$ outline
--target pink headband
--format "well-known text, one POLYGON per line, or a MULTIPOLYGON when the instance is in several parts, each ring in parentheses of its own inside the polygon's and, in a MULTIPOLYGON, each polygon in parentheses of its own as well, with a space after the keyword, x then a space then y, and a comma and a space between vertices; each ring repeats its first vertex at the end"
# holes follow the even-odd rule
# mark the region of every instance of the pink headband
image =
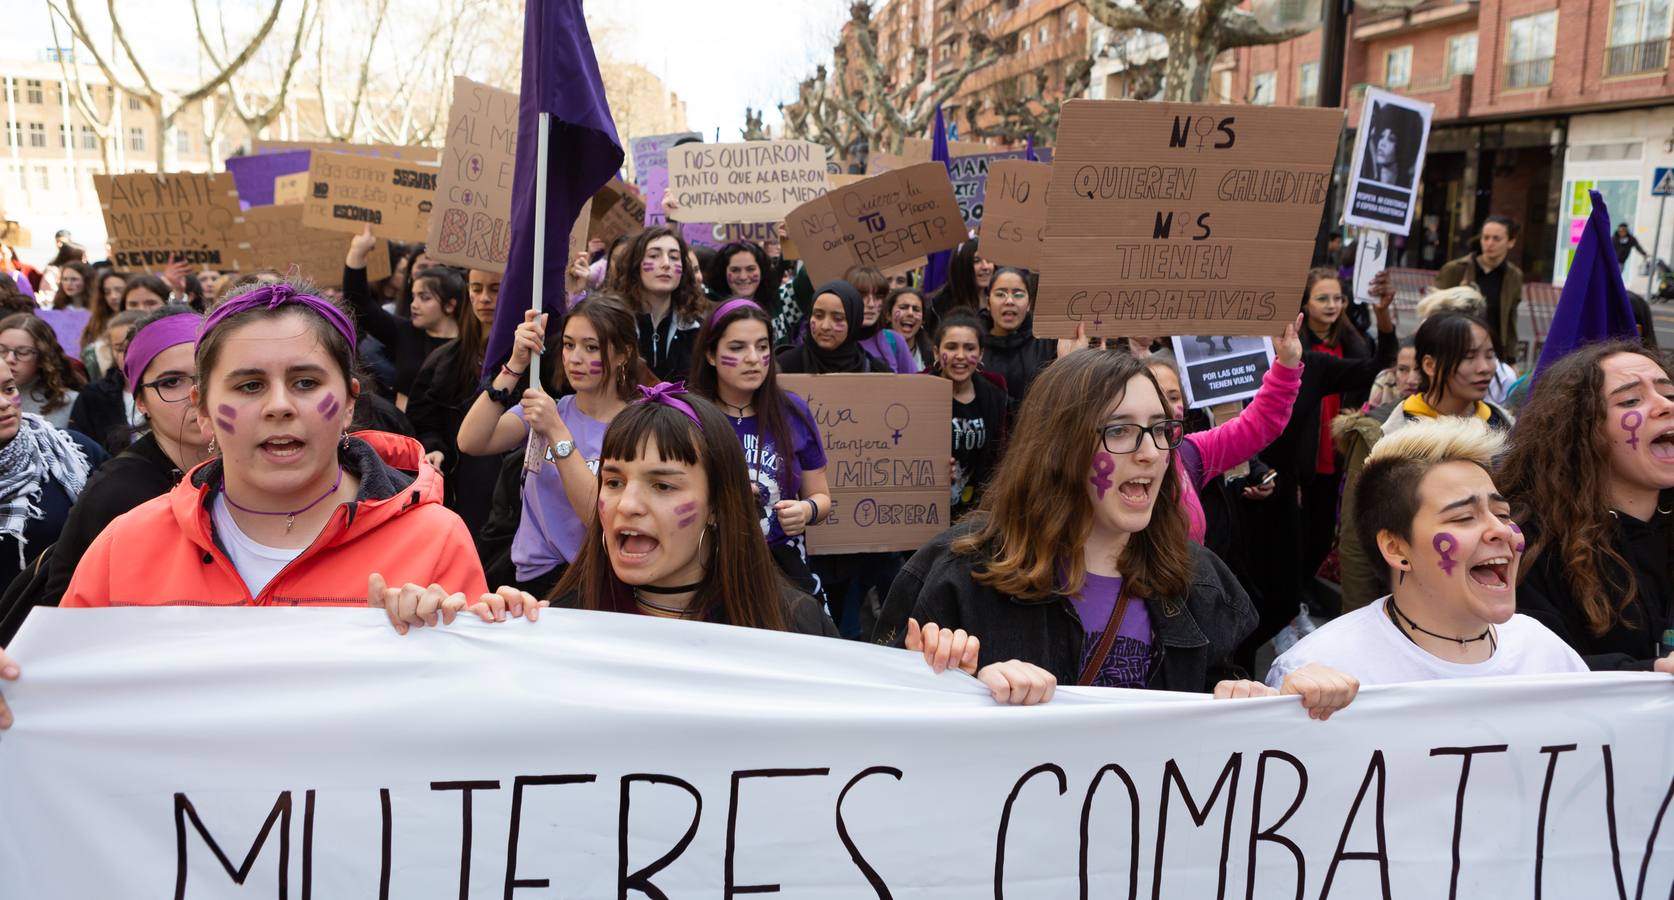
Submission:
POLYGON ((684 382, 671 383, 664 381, 653 387, 640 386, 639 389, 643 396, 639 402, 665 405, 672 408, 688 417, 701 430, 702 424, 694 410, 689 404, 673 395, 687 393, 684 382))
POLYGON ((711 325, 718 321, 727 314, 739 308, 748 307, 762 311, 759 305, 749 298, 736 298, 727 301, 719 306, 710 316, 709 321, 711 325))
POLYGON ((203 325, 203 319, 195 313, 181 313, 156 320, 148 324, 129 340, 123 370, 130 394, 137 394, 139 384, 145 370, 158 355, 169 348, 183 344, 194 344, 203 325))
POLYGON ((319 297, 299 292, 291 286, 282 282, 267 285, 236 297, 219 306, 208 318, 198 338, 198 342, 228 317, 263 306, 270 310, 289 304, 303 306, 325 318, 347 341, 351 356, 356 353, 357 345, 355 325, 346 314, 331 303, 319 297))

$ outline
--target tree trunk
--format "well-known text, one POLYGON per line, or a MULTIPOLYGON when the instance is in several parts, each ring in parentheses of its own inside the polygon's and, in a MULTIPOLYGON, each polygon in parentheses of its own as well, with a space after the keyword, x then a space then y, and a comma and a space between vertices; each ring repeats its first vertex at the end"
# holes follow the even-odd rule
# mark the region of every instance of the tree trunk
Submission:
POLYGON ((1213 64, 1221 49, 1210 37, 1176 29, 1166 34, 1169 51, 1166 62, 1164 99, 1168 101, 1200 103, 1206 102, 1209 92, 1209 81, 1213 64))

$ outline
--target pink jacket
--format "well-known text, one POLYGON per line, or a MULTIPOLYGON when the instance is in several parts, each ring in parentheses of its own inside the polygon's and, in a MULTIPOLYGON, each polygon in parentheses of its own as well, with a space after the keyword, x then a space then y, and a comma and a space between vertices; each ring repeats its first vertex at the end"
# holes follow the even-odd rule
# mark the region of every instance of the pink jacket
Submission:
POLYGON ((1199 487, 1221 473, 1247 460, 1266 447, 1283 432, 1300 388, 1303 366, 1289 367, 1275 361, 1249 405, 1237 416, 1208 430, 1186 435, 1201 460, 1198 484, 1188 475, 1181 452, 1175 455, 1176 469, 1183 486, 1181 499, 1187 515, 1190 535, 1193 541, 1201 543, 1206 532, 1206 519, 1198 493, 1199 487))

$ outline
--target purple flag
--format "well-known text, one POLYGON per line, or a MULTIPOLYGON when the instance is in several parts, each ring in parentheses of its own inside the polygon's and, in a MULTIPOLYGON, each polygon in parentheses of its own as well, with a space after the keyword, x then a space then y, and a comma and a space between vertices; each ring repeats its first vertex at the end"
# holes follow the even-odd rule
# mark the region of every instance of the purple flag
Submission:
POLYGON ((1026 137, 1025 159, 1029 161, 1039 161, 1035 149, 1034 140, 1034 136, 1031 131, 1026 137))
POLYGON ((1578 244, 1533 377, 1571 351, 1585 344, 1615 339, 1639 340, 1638 327, 1614 253, 1611 222, 1607 207, 1597 191, 1589 191, 1592 209, 1578 244))
POLYGON ((280 176, 309 171, 310 151, 300 150, 267 154, 227 158, 225 168, 233 177, 243 207, 268 206, 274 203, 275 179, 280 176))
POLYGON ((543 308, 563 309, 570 231, 584 203, 617 172, 625 157, 608 105, 580 0, 528 0, 526 7, 518 134, 511 219, 511 245, 484 363, 484 376, 496 370, 509 356, 515 330, 532 304, 535 216, 545 215, 544 286, 543 308), (547 177, 547 209, 536 210, 535 201, 539 117, 543 112, 551 115, 547 177))
MULTIPOLYGON (((927 295, 942 288, 948 281, 952 251, 943 250, 930 254, 925 270, 924 282, 921 288, 927 295)), ((933 126, 932 149, 932 161, 941 162, 946 166, 950 159, 947 136, 942 107, 938 105, 933 126)))

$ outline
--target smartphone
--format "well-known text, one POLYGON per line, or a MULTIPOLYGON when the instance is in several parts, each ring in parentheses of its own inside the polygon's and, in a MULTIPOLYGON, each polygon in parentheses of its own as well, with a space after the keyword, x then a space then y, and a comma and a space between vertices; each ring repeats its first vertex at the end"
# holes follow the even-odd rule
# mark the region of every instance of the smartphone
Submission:
POLYGON ((1277 471, 1272 469, 1271 468, 1261 480, 1259 486, 1266 486, 1271 484, 1277 479, 1277 471))

